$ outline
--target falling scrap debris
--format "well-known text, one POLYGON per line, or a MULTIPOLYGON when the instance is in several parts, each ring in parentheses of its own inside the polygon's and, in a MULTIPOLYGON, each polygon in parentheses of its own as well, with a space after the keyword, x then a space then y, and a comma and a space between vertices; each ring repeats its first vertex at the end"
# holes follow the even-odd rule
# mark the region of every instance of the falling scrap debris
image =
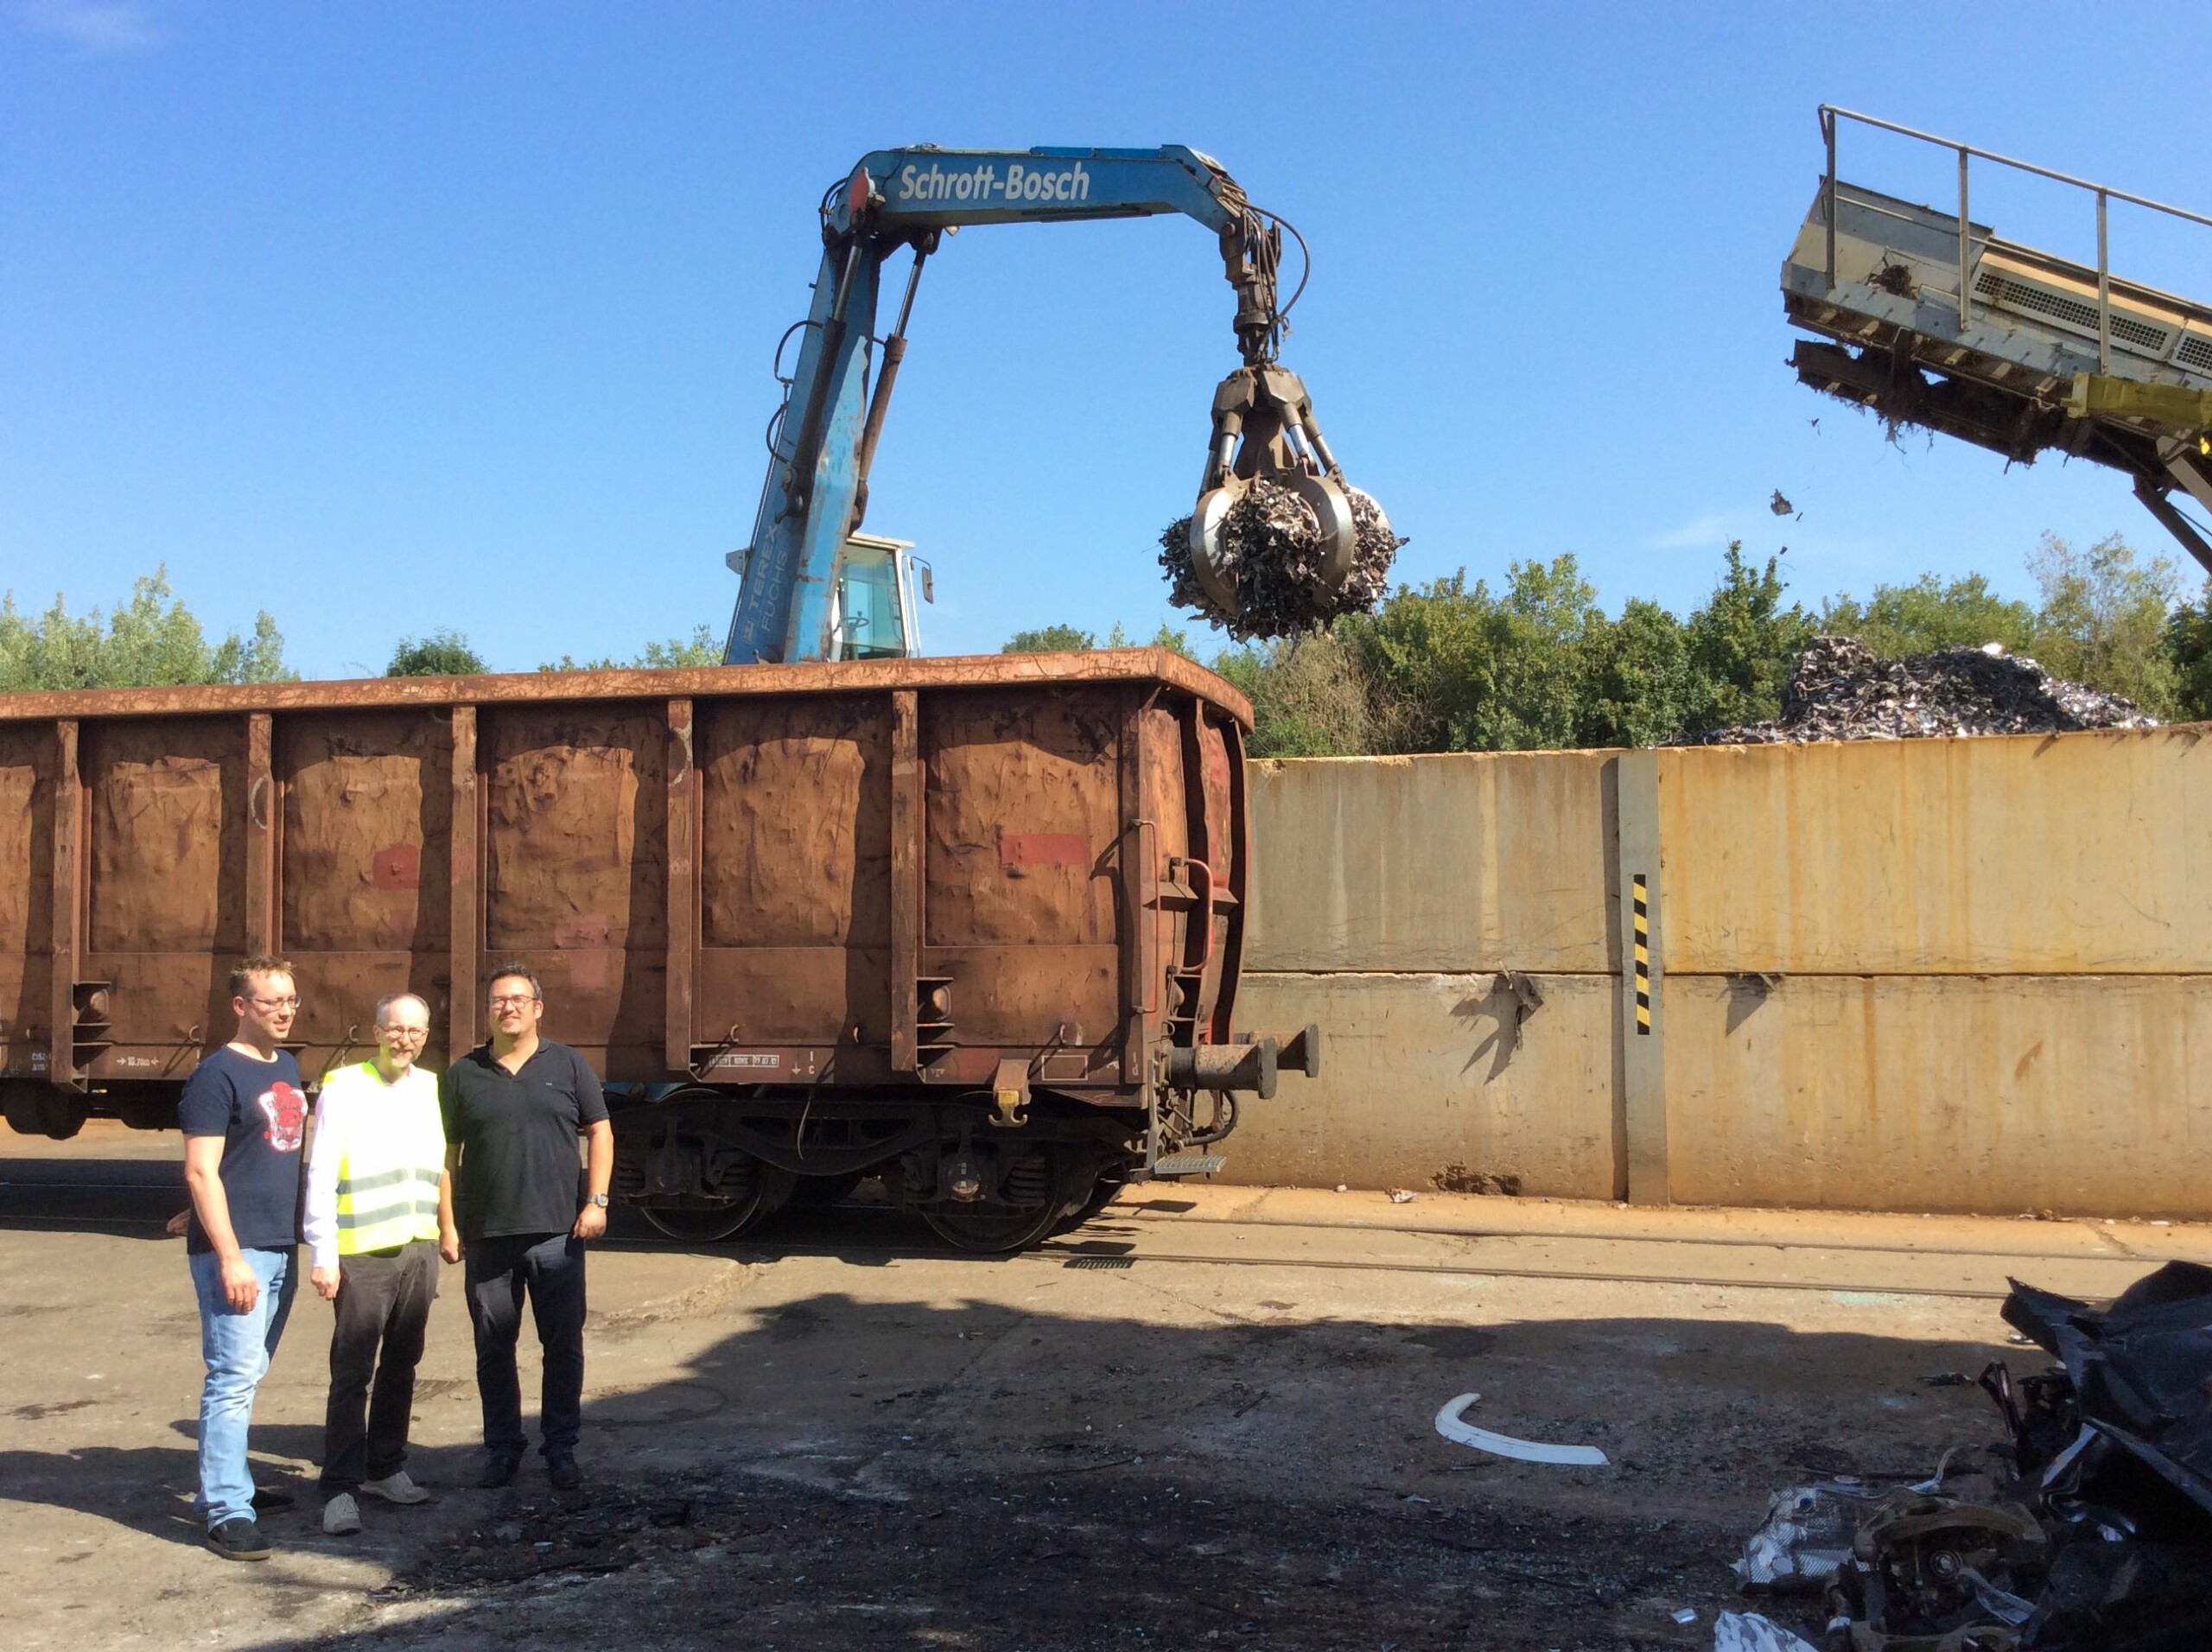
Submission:
POLYGON ((1370 612, 1382 595, 1396 551, 1406 542, 1395 535, 1381 506, 1363 490, 1345 488, 1354 522, 1355 546, 1350 574, 1341 589, 1332 589, 1325 575, 1322 524, 1312 506, 1290 488, 1261 477, 1223 518, 1219 539, 1225 573, 1237 597, 1236 612, 1225 612, 1205 594, 1192 562, 1189 516, 1173 522, 1160 535, 1160 563, 1171 580, 1171 601, 1212 620, 1241 640, 1283 637, 1310 632, 1344 612, 1370 612))
MULTIPOLYGON (((1906 1486, 1838 1479, 1780 1493, 1737 1567, 1746 1592, 1769 1597, 1773 1611, 1846 1652, 2164 1652, 2212 1642, 2212 1268, 2176 1261, 2145 1277, 2105 1308, 2014 1283, 2003 1318, 2060 1364, 2017 1379, 2001 1361, 1985 1369, 1980 1384, 1996 1405, 2007 1438, 1987 1449, 2003 1468, 1967 1467, 1948 1477, 1949 1457, 1932 1480, 1906 1486), (1961 1496, 1974 1480, 1987 1490, 1961 1496)), ((1724 1614, 1714 1638, 1719 1652, 1810 1648, 1790 1630, 1761 1615, 1724 1614)))
POLYGON ((2128 699, 2056 677, 2031 658, 2005 655, 1997 645, 1883 659, 1854 639, 1821 635, 1800 655, 1783 696, 1781 717, 1774 721, 1707 732, 1690 744, 1736 745, 2061 732, 2107 728, 2154 728, 2158 724, 2128 699))

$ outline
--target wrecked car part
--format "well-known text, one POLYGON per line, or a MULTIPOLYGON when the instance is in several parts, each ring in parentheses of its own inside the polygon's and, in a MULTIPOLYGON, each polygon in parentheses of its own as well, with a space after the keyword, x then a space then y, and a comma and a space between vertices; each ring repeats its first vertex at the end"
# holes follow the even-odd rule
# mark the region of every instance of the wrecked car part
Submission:
POLYGON ((2202 1543, 2145 1542, 2107 1528, 2085 1530, 2069 1538, 2054 1558, 2035 1611, 2020 1630, 2022 1652, 2193 1652, 2205 1644, 2212 1618, 2212 1556, 2202 1543))
POLYGON ((1456 1397, 1440 1410, 1435 1420, 1436 1431, 1445 1438, 1496 1455, 1522 1461, 1558 1465, 1607 1466, 1609 1458, 1596 1447, 1548 1444, 1521 1439, 1471 1426, 1461 1420, 1461 1413, 1479 1401, 1479 1394, 1469 1393, 1456 1397))
POLYGON ((2033 1603, 2007 1591, 1984 1578, 1973 1566, 1961 1567, 1959 1574, 1973 1590, 1978 1602, 1983 1610, 2008 1626, 2017 1627, 2026 1622, 2036 1610, 2033 1603))
POLYGON ((1980 1503, 1907 1491, 1891 1495, 1866 1516, 1853 1541, 1853 1566, 1839 1578, 1847 1595, 1855 1596, 1860 1610, 1853 1615, 1887 1635, 1939 1636, 1987 1624, 1994 1614, 1983 1598, 1987 1591, 2017 1601, 2014 1585, 2039 1585, 2049 1548, 2042 1527, 2028 1509, 2011 1503, 1980 1503))
POLYGON ((1778 1592, 1818 1588, 1830 1580, 1852 1557, 1853 1537, 1861 1519, 1881 1495, 1875 1487, 1827 1482, 1791 1488, 1777 1494, 1770 1502, 1765 1521, 1746 1542, 1745 1555, 1731 1564, 1744 1588, 1778 1592))
MULTIPOLYGON (((2063 1368, 2018 1378, 1999 1361, 1980 1376, 2009 1438, 1992 1451, 2013 1471, 2004 1498, 1975 1502, 1939 1495, 1953 1452, 1930 1480, 1882 1496, 1856 1522, 1850 1558, 1828 1580, 1826 1652, 2195 1652, 2212 1643, 2212 1268, 2173 1262, 2145 1277, 2108 1306, 2093 1306, 2014 1282, 2003 1314, 2021 1337, 2059 1357, 2063 1368)), ((1780 1493, 1736 1569, 1746 1586, 1783 1592, 1824 1557, 1802 1532, 1859 1491, 1858 1483, 1838 1482, 1780 1493)))
POLYGON ((2012 1461, 2016 1473, 2024 1476, 2041 1471, 2059 1453, 2080 1444, 2079 1418, 2074 1405, 2072 1382, 2061 1372, 2040 1374, 2015 1380, 2004 1362, 1993 1362, 1981 1374, 1978 1384, 1996 1405, 2011 1439, 2009 1445, 1995 1448, 2012 1461))

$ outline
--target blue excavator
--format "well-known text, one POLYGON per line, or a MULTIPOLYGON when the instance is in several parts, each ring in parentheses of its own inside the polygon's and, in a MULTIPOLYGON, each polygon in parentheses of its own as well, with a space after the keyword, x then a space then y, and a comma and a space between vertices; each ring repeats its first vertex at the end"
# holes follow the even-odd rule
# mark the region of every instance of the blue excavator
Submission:
POLYGON ((871 152, 820 203, 823 252, 809 317, 787 330, 777 357, 785 397, 767 430, 771 460, 749 545, 728 559, 742 581, 723 655, 728 664, 903 656, 915 651, 914 601, 932 582, 906 543, 860 532, 868 505, 868 476, 902 361, 920 272, 944 236, 969 225, 1055 222, 1185 213, 1216 232, 1226 277, 1236 295, 1233 327, 1242 363, 1217 389, 1202 480, 1187 531, 1189 565, 1210 608, 1234 618, 1240 600, 1223 533, 1230 511, 1262 480, 1296 496, 1313 513, 1319 586, 1341 590, 1351 574, 1357 537, 1350 490, 1319 426, 1302 382, 1277 361, 1288 302, 1278 302, 1285 221, 1254 206, 1217 162, 1190 148, 957 150, 923 146, 871 152), (874 333, 885 264, 903 248, 912 255, 894 328, 880 339, 874 333), (795 334, 801 340, 791 374, 782 374, 781 354, 795 334))

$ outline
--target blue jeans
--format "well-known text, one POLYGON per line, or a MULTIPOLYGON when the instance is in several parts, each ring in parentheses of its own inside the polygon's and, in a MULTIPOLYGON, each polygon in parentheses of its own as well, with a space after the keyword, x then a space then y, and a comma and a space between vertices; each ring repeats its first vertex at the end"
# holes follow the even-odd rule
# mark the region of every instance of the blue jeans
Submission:
POLYGON ((200 1306, 206 1375, 199 1412, 199 1509, 210 1529, 235 1516, 252 1519, 254 1487, 247 1457, 248 1429, 256 1390, 278 1344, 298 1281, 293 1249, 245 1249, 242 1253, 261 1285, 254 1308, 242 1314, 231 1309, 222 1287, 220 1261, 213 1252, 189 1255, 188 1260, 200 1306))

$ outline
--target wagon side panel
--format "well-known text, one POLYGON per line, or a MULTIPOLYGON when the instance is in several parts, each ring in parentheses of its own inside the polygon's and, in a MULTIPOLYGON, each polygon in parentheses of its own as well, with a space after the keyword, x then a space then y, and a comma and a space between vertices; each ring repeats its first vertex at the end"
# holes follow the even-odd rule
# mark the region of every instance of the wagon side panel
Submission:
POLYGON ((54 1006, 53 995, 55 777, 59 730, 51 723, 0 724, 0 1075, 44 1076, 51 1052, 54 1006))
POLYGON ((547 1003, 546 1034, 574 1045, 611 1080, 657 1080, 664 1077, 668 867, 667 714, 664 702, 480 706, 477 716, 482 939, 471 1001, 480 996, 492 970, 508 962, 523 963, 539 975, 547 1003))
POLYGON ((373 1006, 384 994, 412 991, 429 1004, 434 1028, 448 1021, 450 924, 446 874, 452 848, 452 732, 449 716, 441 709, 360 713, 298 713, 277 721, 272 759, 282 803, 277 865, 278 950, 297 967, 303 1003, 295 1028, 304 1071, 315 1077, 326 1068, 374 1052, 373 1006))
POLYGON ((1116 686, 925 694, 922 698, 919 743, 924 775, 920 973, 948 985, 946 1045, 923 1070, 930 1081, 972 1085, 988 1082, 1001 1056, 1030 1058, 1040 1083, 1116 1083, 1122 1054, 1122 728, 1131 691, 1116 686))
MULTIPOLYGON (((77 989, 81 996, 106 990, 114 1007, 105 1048, 86 1048, 84 1071, 95 1081, 181 1079, 208 1045, 221 1042, 231 1031, 226 975, 232 963, 255 949, 249 931, 249 722, 245 717, 88 720, 81 728, 79 758, 85 799, 85 942, 77 989)), ((265 785, 251 800, 264 812, 270 804, 265 785)))
POLYGON ((698 702, 696 737, 700 820, 694 1057, 702 1075, 723 1082, 789 1082, 828 1074, 842 1083, 887 1077, 892 1027, 893 697, 882 695, 732 697, 698 702))

